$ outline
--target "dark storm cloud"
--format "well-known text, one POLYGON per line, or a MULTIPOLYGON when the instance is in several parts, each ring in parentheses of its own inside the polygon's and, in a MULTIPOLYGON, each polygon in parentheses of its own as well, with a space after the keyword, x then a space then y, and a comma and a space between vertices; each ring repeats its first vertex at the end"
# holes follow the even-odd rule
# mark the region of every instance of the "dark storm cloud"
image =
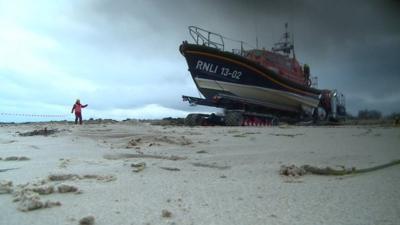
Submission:
MULTIPOLYGON (((189 39, 186 28, 190 25, 196 25, 238 39, 244 40, 255 46, 256 35, 261 46, 269 48, 279 39, 285 22, 289 22, 289 30, 295 34, 295 45, 297 57, 301 62, 311 64, 313 74, 319 77, 320 88, 337 88, 344 91, 348 98, 348 108, 353 112, 363 108, 379 108, 388 113, 400 109, 400 89, 398 85, 400 81, 398 59, 400 55, 400 5, 398 1, 313 1, 309 0, 299 1, 231 1, 227 0, 215 1, 186 1, 182 0, 160 1, 101 0, 85 5, 80 14, 81 19, 95 27, 100 32, 97 40, 90 40, 112 51, 130 51, 132 57, 150 58, 155 57, 175 60, 182 68, 182 76, 187 76, 187 66, 177 50, 179 44, 184 40, 189 39)), ((176 101, 170 101, 170 105, 177 106, 176 101)))

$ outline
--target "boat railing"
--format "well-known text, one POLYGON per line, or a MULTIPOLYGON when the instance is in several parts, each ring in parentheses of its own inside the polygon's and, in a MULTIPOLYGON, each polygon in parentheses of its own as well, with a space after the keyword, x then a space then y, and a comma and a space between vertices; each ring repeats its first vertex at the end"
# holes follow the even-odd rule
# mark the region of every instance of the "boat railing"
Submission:
POLYGON ((220 34, 209 31, 195 26, 189 26, 189 32, 195 43, 199 45, 203 45, 221 50, 221 51, 225 51, 226 45, 225 41, 235 42, 233 43, 240 44, 240 49, 236 48, 232 49, 232 53, 243 56, 245 55, 244 45, 248 45, 246 42, 225 37, 220 34))
POLYGON ((224 51, 224 39, 222 35, 212 32, 206 30, 195 26, 189 26, 189 32, 194 41, 199 45, 207 45, 205 46, 216 48, 220 50, 224 51))

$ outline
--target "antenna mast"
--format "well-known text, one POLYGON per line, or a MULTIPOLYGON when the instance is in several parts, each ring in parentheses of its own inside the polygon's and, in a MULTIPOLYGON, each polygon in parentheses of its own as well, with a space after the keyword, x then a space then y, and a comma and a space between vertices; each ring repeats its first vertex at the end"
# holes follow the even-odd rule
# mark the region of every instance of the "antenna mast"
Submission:
POLYGON ((294 43, 294 32, 292 32, 292 44, 291 45, 293 53, 293 57, 295 60, 296 57, 295 56, 294 43))
POLYGON ((276 43, 272 49, 272 51, 277 52, 282 52, 286 55, 289 56, 292 50, 294 55, 294 44, 293 39, 291 43, 290 40, 290 35, 288 31, 288 23, 285 23, 285 31, 282 38, 280 42, 276 43))
POLYGON ((256 49, 258 49, 258 37, 256 35, 256 49))
POLYGON ((286 21, 285 26, 285 33, 283 34, 284 42, 284 43, 288 43, 289 41, 289 35, 288 28, 288 24, 286 21))

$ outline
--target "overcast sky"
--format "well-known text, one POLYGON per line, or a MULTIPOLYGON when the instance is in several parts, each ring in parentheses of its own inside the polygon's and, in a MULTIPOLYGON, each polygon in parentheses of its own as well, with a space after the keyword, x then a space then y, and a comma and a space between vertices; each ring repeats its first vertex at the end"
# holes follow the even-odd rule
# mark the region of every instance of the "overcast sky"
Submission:
MULTIPOLYGON (((355 115, 361 109, 377 109, 386 114, 400 110, 400 17, 398 1, 259 1, 245 0, 241 1, 147 0, 59 0, 37 1, 0 0, 0 113, 12 113, 61 115, 66 117, 49 119, 73 119, 70 111, 75 99, 80 98, 83 104, 90 104, 83 117, 123 119, 128 118, 155 118, 185 116, 188 111, 207 110, 203 108, 193 108, 181 100, 181 94, 200 96, 189 74, 185 60, 177 50, 182 41, 191 39, 186 28, 190 25, 196 25, 254 45, 257 36, 260 45, 269 48, 280 38, 285 22, 289 22, 289 30, 295 34, 295 51, 299 61, 310 65, 312 74, 319 77, 319 88, 337 89, 343 92, 347 98, 347 110, 355 115)), ((20 121, 39 120, 44 118, 0 115, 0 121, 20 121)))

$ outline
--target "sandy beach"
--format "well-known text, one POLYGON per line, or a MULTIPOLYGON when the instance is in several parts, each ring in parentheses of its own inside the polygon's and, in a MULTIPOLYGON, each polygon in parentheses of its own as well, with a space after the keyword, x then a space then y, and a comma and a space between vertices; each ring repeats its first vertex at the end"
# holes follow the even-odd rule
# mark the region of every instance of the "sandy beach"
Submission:
POLYGON ((282 165, 304 165, 365 168, 400 159, 400 129, 392 127, 366 126, 316 127, 283 126, 277 127, 199 127, 159 126, 129 121, 117 123, 75 125, 58 123, 15 125, 0 125, 0 180, 2 184, 0 191, 0 224, 8 225, 35 224, 47 225, 60 224, 79 224, 80 218, 93 215, 95 224, 103 225, 120 224, 150 225, 163 224, 192 224, 196 225, 227 224, 355 224, 365 225, 374 224, 400 224, 400 165, 363 174, 340 176, 305 175, 300 177, 286 177, 279 174, 282 165), (45 128, 57 131, 46 136, 42 135, 24 136, 19 134, 45 128), (32 207, 32 199, 40 203, 32 207))

